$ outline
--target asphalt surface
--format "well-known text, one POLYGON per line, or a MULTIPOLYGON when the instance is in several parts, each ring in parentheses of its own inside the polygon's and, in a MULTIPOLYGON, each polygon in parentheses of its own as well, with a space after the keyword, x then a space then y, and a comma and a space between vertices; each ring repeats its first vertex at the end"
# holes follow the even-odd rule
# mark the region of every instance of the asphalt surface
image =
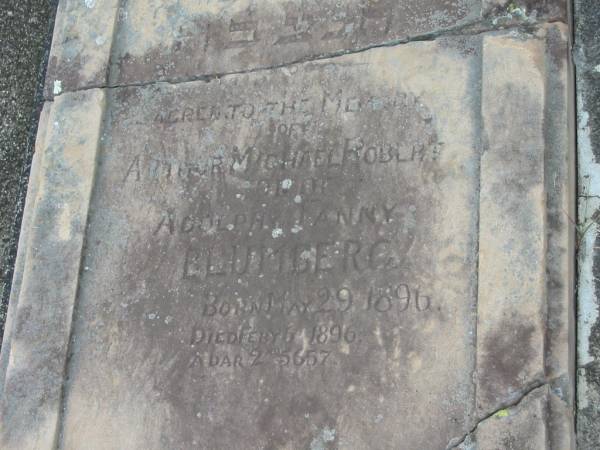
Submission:
POLYGON ((3 333, 20 223, 29 170, 41 104, 41 85, 44 75, 56 8, 57 0, 0 0, 0 340, 3 333))

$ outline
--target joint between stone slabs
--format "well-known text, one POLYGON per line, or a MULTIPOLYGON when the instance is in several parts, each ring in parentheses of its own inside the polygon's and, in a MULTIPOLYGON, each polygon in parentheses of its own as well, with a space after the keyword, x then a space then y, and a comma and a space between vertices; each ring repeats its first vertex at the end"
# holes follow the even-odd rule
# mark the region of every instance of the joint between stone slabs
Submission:
POLYGON ((463 435, 457 438, 451 439, 447 445, 446 450, 451 450, 458 449, 466 441, 468 437, 473 435, 478 430, 479 426, 491 418, 501 413, 505 410, 513 409, 521 404, 525 400, 535 392, 541 389, 549 387, 555 382, 561 379, 564 376, 558 376, 550 379, 540 380, 536 380, 532 382, 526 387, 518 398, 513 401, 504 403, 502 404, 491 412, 484 415, 477 419, 474 425, 463 435))
POLYGON ((416 42, 426 42, 448 37, 475 36, 504 31, 518 31, 532 35, 546 24, 559 23, 567 24, 562 18, 553 18, 538 22, 521 22, 504 25, 491 25, 491 18, 484 18, 440 31, 435 31, 401 39, 396 39, 369 45, 356 49, 344 50, 313 56, 305 57, 289 62, 267 66, 262 66, 244 70, 217 73, 205 74, 184 78, 178 78, 117 84, 90 85, 73 90, 65 90, 44 100, 51 101, 55 98, 65 94, 97 89, 115 89, 135 87, 144 87, 156 85, 161 83, 175 85, 194 82, 209 82, 231 76, 256 73, 296 66, 302 64, 339 58, 343 56, 363 53, 375 49, 396 47, 416 42))

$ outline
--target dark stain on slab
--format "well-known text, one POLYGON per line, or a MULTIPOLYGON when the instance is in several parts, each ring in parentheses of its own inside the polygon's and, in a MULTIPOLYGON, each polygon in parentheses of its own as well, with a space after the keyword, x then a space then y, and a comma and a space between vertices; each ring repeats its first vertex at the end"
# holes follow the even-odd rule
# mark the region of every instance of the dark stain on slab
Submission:
POLYGON ((488 336, 483 344, 484 352, 484 358, 481 362, 481 373, 488 375, 481 382, 482 390, 479 394, 486 404, 497 404, 509 401, 511 397, 519 394, 526 384, 532 381, 524 378, 522 371, 526 364, 536 352, 532 340, 535 334, 535 327, 529 324, 524 319, 514 318, 506 318, 500 322, 496 332, 488 336))

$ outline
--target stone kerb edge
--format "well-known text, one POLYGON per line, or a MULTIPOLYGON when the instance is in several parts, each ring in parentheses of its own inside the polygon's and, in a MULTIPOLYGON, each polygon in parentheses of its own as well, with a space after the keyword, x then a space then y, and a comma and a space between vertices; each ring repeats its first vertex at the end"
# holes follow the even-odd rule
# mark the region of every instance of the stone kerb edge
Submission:
POLYGON ((53 103, 46 103, 38 137, 34 175, 30 186, 18 255, 17 271, 11 299, 11 311, 9 316, 7 345, 2 347, 2 397, 0 401, 0 446, 4 448, 35 449, 52 449, 56 444, 60 431, 61 406, 65 369, 68 356, 72 317, 76 299, 82 254, 84 248, 88 210, 93 187, 97 153, 105 108, 105 91, 95 89, 58 96, 53 103))
POLYGON ((574 252, 573 226, 570 220, 574 207, 573 144, 568 127, 569 98, 568 27, 557 23, 546 25, 536 39, 523 40, 513 34, 491 34, 483 36, 482 112, 484 135, 481 173, 479 290, 477 368, 477 407, 480 418, 518 401, 536 386, 549 385, 546 405, 549 439, 560 448, 574 448, 574 421, 573 412, 574 376, 572 367, 574 330, 573 301, 574 269, 572 259, 574 252))

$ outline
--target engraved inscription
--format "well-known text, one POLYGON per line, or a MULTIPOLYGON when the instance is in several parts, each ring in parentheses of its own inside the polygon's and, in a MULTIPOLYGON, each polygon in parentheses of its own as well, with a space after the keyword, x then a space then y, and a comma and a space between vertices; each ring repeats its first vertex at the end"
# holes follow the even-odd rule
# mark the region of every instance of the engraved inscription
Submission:
POLYGON ((184 79, 203 75, 228 73, 263 67, 272 67, 345 51, 401 40, 463 23, 480 8, 475 0, 454 0, 441 3, 437 0, 382 0, 372 1, 294 0, 265 2, 184 0, 177 3, 177 8, 167 10, 158 0, 129 0, 121 7, 119 33, 115 41, 127 43, 118 48, 112 61, 116 82, 122 84, 160 79, 165 80, 184 79), (164 33, 164 24, 168 24, 173 33, 164 33), (150 34, 154 39, 146 39, 150 34))
MULTIPOLYGON (((147 198, 149 209, 144 232, 147 239, 142 245, 155 255, 157 267, 168 266, 179 287, 163 294, 160 305, 185 303, 185 325, 177 328, 185 370, 198 375, 215 371, 260 371, 272 366, 284 370, 338 370, 354 359, 385 351, 384 341, 399 340, 402 327, 437 316, 443 304, 432 293, 430 268, 420 262, 429 258, 426 241, 416 241, 432 223, 430 204, 435 204, 435 191, 426 187, 436 176, 437 166, 445 148, 435 129, 435 119, 420 97, 398 89, 342 89, 311 82, 311 89, 263 89, 231 96, 225 91, 206 97, 176 96, 148 113, 149 121, 167 138, 142 140, 121 164, 119 189, 147 198)), ((230 21, 231 45, 242 46, 263 38, 253 21, 240 18, 230 21)), ((311 33, 310 18, 289 9, 286 21, 288 32, 278 45, 290 41, 299 42, 311 33)), ((390 19, 376 10, 365 10, 361 24, 377 23, 385 33, 390 19)), ((317 81, 326 70, 336 70, 335 65, 321 65, 311 71, 317 81)), ((147 313, 154 315, 148 326, 155 327, 161 305, 147 313)))

